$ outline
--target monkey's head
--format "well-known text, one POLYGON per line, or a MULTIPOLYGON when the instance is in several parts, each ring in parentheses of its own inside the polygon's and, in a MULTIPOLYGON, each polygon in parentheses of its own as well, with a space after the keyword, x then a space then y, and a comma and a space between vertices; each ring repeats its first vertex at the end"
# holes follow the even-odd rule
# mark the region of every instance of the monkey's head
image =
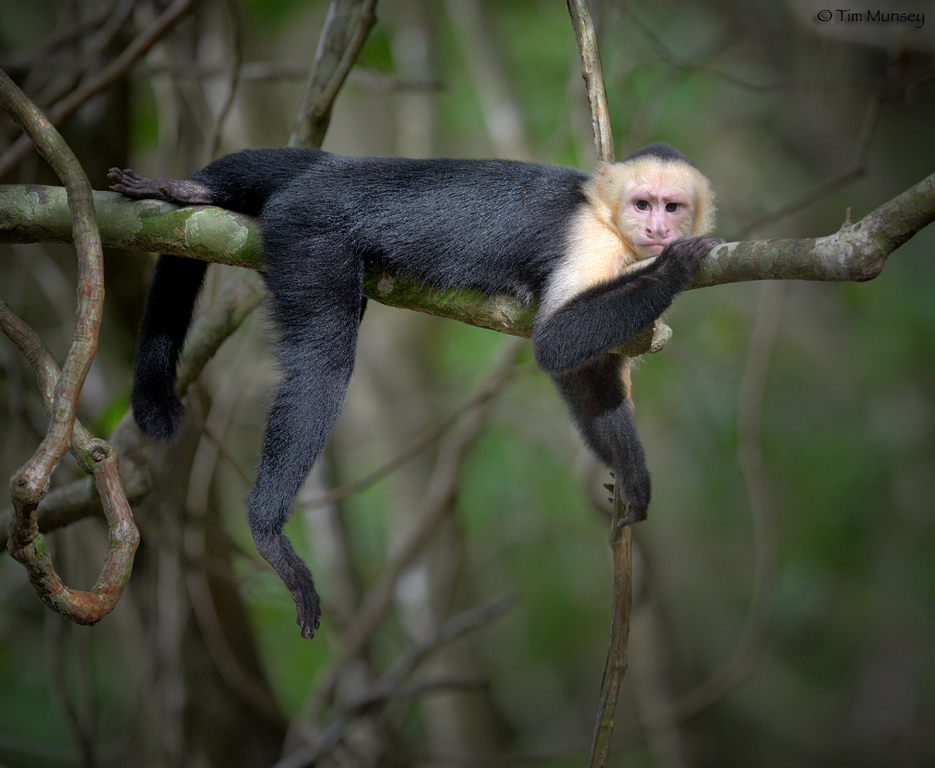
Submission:
POLYGON ((668 145, 656 144, 643 149, 621 162, 603 167, 593 178, 586 193, 593 203, 605 209, 609 221, 632 251, 636 260, 644 260, 659 255, 667 245, 678 238, 708 234, 714 227, 715 202, 710 183, 684 155, 668 145))

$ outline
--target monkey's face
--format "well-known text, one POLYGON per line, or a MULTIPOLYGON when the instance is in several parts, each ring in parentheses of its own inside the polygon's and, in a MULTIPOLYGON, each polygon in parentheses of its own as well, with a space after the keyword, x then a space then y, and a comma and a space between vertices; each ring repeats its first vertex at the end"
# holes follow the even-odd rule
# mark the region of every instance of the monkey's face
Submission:
POLYGON ((667 174, 661 174, 651 178, 634 178, 623 184, 617 218, 619 230, 625 241, 629 243, 638 259, 643 260, 659 255, 668 244, 679 238, 691 235, 695 217, 695 193, 692 185, 683 179, 675 180, 667 174))

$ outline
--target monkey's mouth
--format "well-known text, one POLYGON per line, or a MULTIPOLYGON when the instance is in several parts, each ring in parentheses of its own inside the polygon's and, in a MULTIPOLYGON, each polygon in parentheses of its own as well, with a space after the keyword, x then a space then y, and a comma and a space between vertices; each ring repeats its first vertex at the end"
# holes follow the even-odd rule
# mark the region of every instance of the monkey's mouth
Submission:
POLYGON ((647 240, 640 244, 640 250, 649 256, 655 256, 660 254, 669 243, 671 241, 651 240, 647 240))

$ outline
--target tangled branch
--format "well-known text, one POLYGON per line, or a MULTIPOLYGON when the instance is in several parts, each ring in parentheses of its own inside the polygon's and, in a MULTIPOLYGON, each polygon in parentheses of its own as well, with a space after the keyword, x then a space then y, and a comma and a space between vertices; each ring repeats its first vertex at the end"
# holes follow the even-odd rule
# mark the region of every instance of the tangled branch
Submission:
POLYGON ((55 129, 4 72, 0 71, 0 105, 20 124, 67 187, 73 238, 79 259, 78 305, 73 342, 60 372, 38 335, 0 300, 0 326, 32 363, 40 384, 44 404, 51 418, 47 433, 31 459, 14 473, 10 483, 14 510, 9 526, 8 551, 26 568, 35 590, 49 607, 82 624, 93 624, 112 610, 128 581, 139 536, 117 472, 117 454, 103 441, 95 440, 76 420, 77 400, 96 349, 103 305, 103 258, 90 186, 76 158, 55 129), (102 572, 92 592, 74 591, 65 586, 54 570, 47 545, 38 530, 37 507, 48 491, 52 471, 69 448, 82 468, 94 477, 110 528, 111 542, 102 572))

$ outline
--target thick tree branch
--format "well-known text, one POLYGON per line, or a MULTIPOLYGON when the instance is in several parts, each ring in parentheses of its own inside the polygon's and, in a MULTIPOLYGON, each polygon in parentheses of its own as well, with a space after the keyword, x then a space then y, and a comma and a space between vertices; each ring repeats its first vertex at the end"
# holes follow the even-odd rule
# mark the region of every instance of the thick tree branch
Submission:
POLYGON ((909 189, 882 205, 855 224, 845 225, 835 234, 819 238, 755 241, 726 244, 713 249, 703 263, 692 288, 735 282, 768 279, 793 279, 831 281, 867 281, 880 274, 889 255, 923 228, 935 220, 935 172, 909 189))
MULTIPOLYGON (((730 243, 715 247, 703 262, 692 288, 763 279, 792 279, 830 281, 866 281, 880 273, 890 253, 935 219, 935 172, 857 222, 827 237, 730 243)), ((262 268, 260 236, 254 219, 210 206, 182 208, 158 201, 131 201, 113 192, 94 192, 94 201, 103 244, 118 249, 176 254, 213 262, 258 269, 262 268)), ((436 290, 403 275, 370 268, 366 274, 364 294, 380 303, 420 311, 519 336, 529 337, 534 308, 503 294, 488 298, 470 292, 436 290)), ((65 190, 47 186, 1 185, 0 190, 0 243, 72 242, 65 190)), ((653 340, 649 334, 623 352, 634 356, 651 350, 653 340)))

